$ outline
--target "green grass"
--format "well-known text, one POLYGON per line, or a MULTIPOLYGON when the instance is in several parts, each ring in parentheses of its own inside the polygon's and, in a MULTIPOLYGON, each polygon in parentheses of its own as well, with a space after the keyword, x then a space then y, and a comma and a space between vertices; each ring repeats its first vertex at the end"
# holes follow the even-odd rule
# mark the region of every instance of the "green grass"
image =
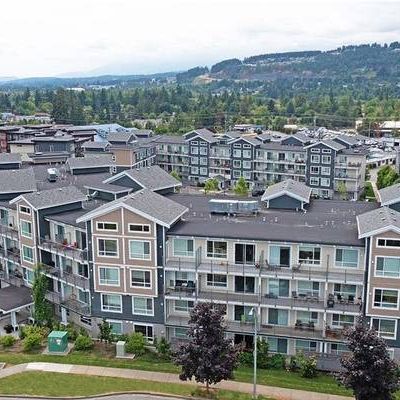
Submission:
MULTIPOLYGON (((113 358, 106 358, 98 352, 73 352, 66 356, 47 355, 32 353, 20 353, 9 351, 4 351, 0 353, 0 362, 4 362, 13 365, 31 362, 48 362, 98 366, 122 368, 161 372, 179 373, 180 369, 176 366, 169 362, 160 360, 157 356, 151 353, 147 353, 143 356, 132 360, 121 360, 113 358)), ((323 393, 350 396, 350 392, 338 385, 332 376, 325 374, 319 374, 318 378, 310 379, 302 378, 299 374, 289 372, 282 370, 258 370, 258 383, 265 385, 323 393)), ((253 372, 252 368, 242 367, 235 371, 235 380, 245 382, 252 382, 253 378, 253 372)))
MULTIPOLYGON (((22 395, 63 397, 68 396, 87 396, 118 392, 128 392, 132 391, 160 393, 184 396, 191 396, 196 386, 148 381, 135 380, 120 378, 74 375, 58 373, 30 372, 23 373, 11 376, 1 379, 0 394, 5 395, 22 395)), ((218 390, 218 400, 251 400, 251 395, 230 391, 222 390, 218 390)))

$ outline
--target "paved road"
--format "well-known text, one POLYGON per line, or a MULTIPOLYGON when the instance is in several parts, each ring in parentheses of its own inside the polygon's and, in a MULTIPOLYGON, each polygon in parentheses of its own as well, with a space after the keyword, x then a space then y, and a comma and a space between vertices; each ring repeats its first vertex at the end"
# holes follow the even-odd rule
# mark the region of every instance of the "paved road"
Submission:
MULTIPOLYGON (((123 394, 119 395, 108 395, 92 397, 87 397, 93 400, 182 400, 182 398, 178 398, 152 395, 138 394, 123 394)), ((0 395, 0 400, 26 400, 28 397, 1 397, 0 395)), ((46 398, 40 397, 42 398, 29 397, 30 400, 42 400, 46 398)), ((60 399, 62 398, 57 398, 60 399)))

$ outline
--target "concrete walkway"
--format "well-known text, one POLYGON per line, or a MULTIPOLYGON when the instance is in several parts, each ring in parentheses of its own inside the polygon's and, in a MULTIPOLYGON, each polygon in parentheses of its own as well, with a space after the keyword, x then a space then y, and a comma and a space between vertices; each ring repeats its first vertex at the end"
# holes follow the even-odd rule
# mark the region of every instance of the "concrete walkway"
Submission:
MULTIPOLYGON (((190 385, 196 384, 192 381, 181 381, 176 374, 126 369, 105 367, 78 365, 51 363, 33 362, 34 363, 22 364, 0 370, 0 378, 27 371, 52 372, 96 376, 102 376, 142 380, 190 385)), ((341 396, 317 393, 299 390, 280 388, 261 385, 257 385, 257 394, 271 397, 277 400, 350 400, 352 398, 341 396)), ((224 381, 215 386, 222 389, 252 394, 253 384, 234 381, 224 381)))

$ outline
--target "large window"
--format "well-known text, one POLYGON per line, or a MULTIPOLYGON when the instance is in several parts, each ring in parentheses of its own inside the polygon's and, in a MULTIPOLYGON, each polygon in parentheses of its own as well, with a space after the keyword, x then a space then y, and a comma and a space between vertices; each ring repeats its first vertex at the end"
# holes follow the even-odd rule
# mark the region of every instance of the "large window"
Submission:
POLYGON ((246 293, 255 293, 255 278, 253 277, 239 276, 235 276, 235 292, 246 293))
POLYGON ((98 239, 98 256, 113 257, 118 257, 118 243, 117 239, 98 239))
POLYGON ((227 242, 219 241, 207 241, 207 257, 212 258, 219 258, 226 259, 227 257, 227 242))
POLYGON ((305 295, 305 296, 309 295, 317 297, 319 296, 319 282, 311 281, 298 281, 298 284, 297 289, 298 295, 305 295))
POLYGON ((151 273, 150 271, 136 270, 131 270, 131 286, 134 287, 150 288, 151 286, 151 273))
POLYGON ((350 326, 353 326, 354 324, 355 317, 353 315, 333 314, 332 315, 332 326, 340 328, 346 328, 350 326))
POLYGON ((397 309, 398 307, 398 291, 396 290, 384 289, 375 289, 374 292, 374 307, 383 308, 397 309))
POLYGON ((153 343, 154 339, 153 332, 153 326, 149 325, 144 325, 134 324, 134 332, 142 333, 142 334, 146 339, 148 343, 153 343))
POLYGON ((32 226, 31 222, 25 221, 26 220, 22 220, 20 221, 21 225, 21 235, 24 237, 28 238, 32 238, 32 226))
POLYGON ((251 244, 247 244, 237 243, 235 245, 235 263, 238 264, 255 264, 255 245, 251 244))
POLYGON ((227 275, 217 274, 207 274, 207 286, 222 287, 227 287, 227 275))
POLYGON ((357 268, 358 264, 358 250, 350 249, 336 249, 336 266, 342 267, 357 268))
POLYGON ((316 341, 302 340, 296 340, 296 346, 295 344, 296 352, 315 352, 317 349, 317 343, 316 341))
POLYGON ((273 353, 278 353, 287 354, 287 339, 280 339, 271 337, 267 337, 267 342, 269 347, 268 350, 273 353))
POLYGON ((102 311, 109 312, 116 312, 121 313, 122 311, 122 297, 121 295, 109 294, 103 294, 101 295, 102 307, 102 311))
POLYGON ((32 263, 34 262, 34 258, 33 249, 30 247, 23 245, 22 247, 22 251, 23 261, 30 263, 32 263))
POLYGON ((234 320, 236 321, 243 322, 247 322, 254 321, 254 317, 250 315, 252 308, 251 306, 234 305, 234 320))
POLYGON ((194 303, 193 301, 181 300, 175 300, 174 306, 174 310, 180 312, 187 312, 192 311, 190 310, 194 308, 194 303))
POLYGON ((286 268, 290 267, 290 247, 286 246, 283 246, 271 245, 269 251, 269 264, 275 266, 286 267, 286 268))
POLYGON ((132 300, 133 314, 140 315, 154 315, 154 305, 153 300, 152 298, 142 297, 133 297, 132 300))
POLYGON ((307 323, 312 322, 315 324, 318 324, 318 312, 304 311, 297 311, 297 320, 303 323, 307 323))
POLYGON ((146 241, 130 240, 129 243, 129 255, 130 259, 150 260, 150 242, 146 241))
POLYGON ((117 231, 118 229, 118 224, 113 222, 97 222, 97 230, 104 231, 117 231))
POLYGON ((179 239, 175 238, 174 240, 173 238, 173 252, 174 256, 176 256, 193 257, 194 253, 194 244, 192 239, 179 239))
POLYGON ((319 265, 321 261, 321 251, 320 247, 303 246, 299 246, 299 262, 301 263, 313 265, 319 265))
POLYGON ((390 319, 372 318, 372 327, 376 330, 379 335, 380 336, 389 339, 396 339, 397 329, 397 321, 394 319, 390 319))
POLYGON ((268 310, 268 324, 275 325, 287 326, 288 324, 288 310, 277 309, 273 309, 271 308, 269 309, 268 310))
POLYGON ((20 213, 28 214, 29 216, 31 213, 31 209, 29 207, 22 205, 20 205, 19 209, 20 213))
POLYGON ((269 279, 268 284, 268 293, 271 297, 272 294, 275 297, 289 297, 289 280, 279 279, 269 279))
POLYGON ((394 247, 399 248, 400 246, 400 239, 392 239, 378 238, 377 241, 377 246, 380 247, 394 247))
POLYGON ((398 278, 400 277, 400 258, 390 257, 377 257, 376 260, 376 275, 378 276, 398 278))
POLYGON ((99 267, 99 285, 119 286, 120 284, 120 269, 115 267, 99 267))
POLYGON ((354 300, 356 295, 356 285, 335 283, 334 286, 334 295, 335 295, 339 298, 340 295, 343 299, 349 299, 349 297, 354 300))

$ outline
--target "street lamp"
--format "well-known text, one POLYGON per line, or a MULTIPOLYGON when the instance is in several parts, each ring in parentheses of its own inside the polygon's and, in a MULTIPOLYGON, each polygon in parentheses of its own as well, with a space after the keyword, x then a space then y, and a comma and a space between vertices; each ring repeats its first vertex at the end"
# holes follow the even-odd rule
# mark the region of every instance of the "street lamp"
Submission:
POLYGON ((257 312, 255 308, 254 307, 250 309, 249 316, 254 318, 254 340, 253 359, 253 399, 255 400, 257 395, 256 393, 257 377, 257 312))

